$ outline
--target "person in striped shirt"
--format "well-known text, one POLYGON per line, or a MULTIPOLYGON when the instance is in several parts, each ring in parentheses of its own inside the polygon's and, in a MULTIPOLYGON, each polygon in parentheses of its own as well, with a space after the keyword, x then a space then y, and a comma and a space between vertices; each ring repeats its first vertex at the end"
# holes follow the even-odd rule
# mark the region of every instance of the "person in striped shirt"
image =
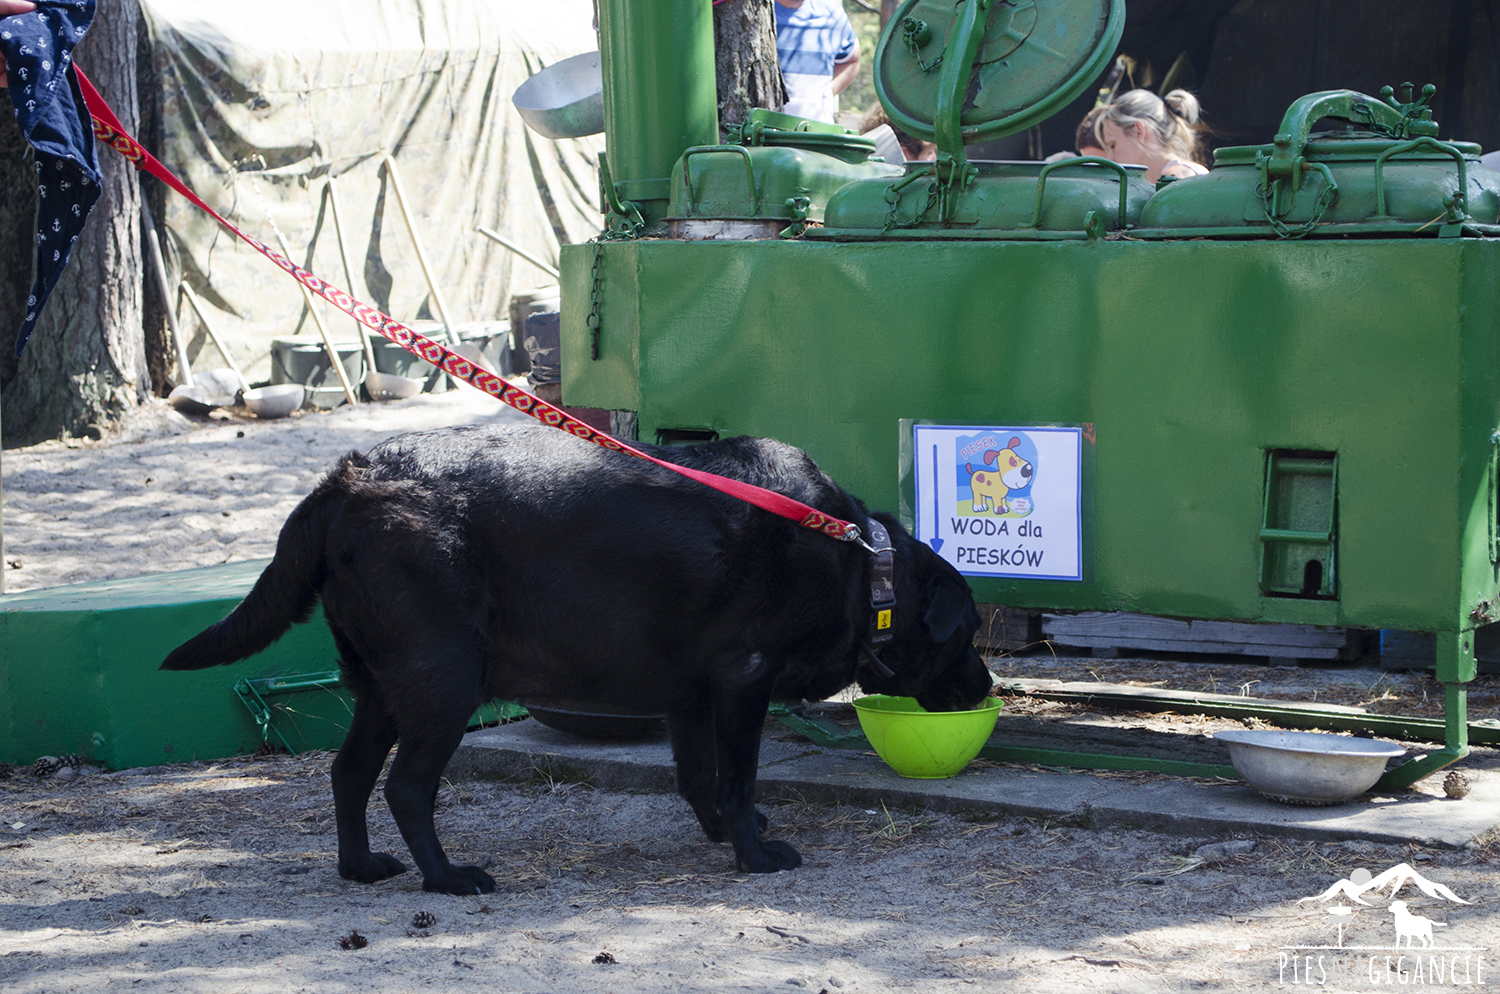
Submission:
POLYGON ((851 23, 839 0, 775 0, 778 56, 789 99, 781 111, 807 119, 833 123, 839 108, 838 96, 853 80, 860 62, 860 46, 851 23))

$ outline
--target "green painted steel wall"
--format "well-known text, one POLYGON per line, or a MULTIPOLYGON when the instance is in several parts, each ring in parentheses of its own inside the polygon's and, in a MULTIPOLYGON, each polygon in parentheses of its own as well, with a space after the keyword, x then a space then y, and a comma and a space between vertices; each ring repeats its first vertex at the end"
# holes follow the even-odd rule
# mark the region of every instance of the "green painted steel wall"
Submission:
POLYGON ((1497 575, 1488 550, 1491 436, 1499 422, 1496 276, 1500 245, 1472 238, 1301 242, 1117 241, 1021 243, 616 242, 604 246, 600 360, 590 361, 586 331, 593 247, 564 247, 563 392, 569 404, 639 410, 642 439, 662 427, 774 436, 805 448, 837 479, 878 509, 898 507, 898 418, 1008 425, 1088 422, 1096 425, 1093 582, 972 580, 980 599, 1020 606, 1450 631, 1474 627, 1473 608, 1496 595, 1497 575), (1261 597, 1258 580, 1265 457, 1268 448, 1332 449, 1340 454, 1337 602, 1261 597))
MULTIPOLYGON (((161 672, 157 668, 169 650, 227 614, 248 591, 266 563, 260 561, 124 580, 52 588, 0 596, 0 761, 26 763, 40 756, 75 752, 113 769, 228 756, 255 751, 261 742, 260 729, 232 690, 237 679, 335 670, 338 664, 332 637, 319 615, 312 623, 296 626, 266 652, 238 665, 193 672, 161 672)), ((275 699, 290 709, 278 709, 277 726, 296 748, 337 748, 347 728, 350 702, 343 692, 319 691, 275 699)))

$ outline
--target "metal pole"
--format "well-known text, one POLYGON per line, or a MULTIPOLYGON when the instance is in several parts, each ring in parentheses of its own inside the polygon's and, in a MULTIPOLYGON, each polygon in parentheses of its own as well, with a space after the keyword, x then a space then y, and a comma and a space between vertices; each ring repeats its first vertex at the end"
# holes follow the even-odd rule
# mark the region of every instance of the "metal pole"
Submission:
MULTIPOLYGON (((356 405, 358 401, 325 325, 316 307, 312 292, 299 281, 298 285, 304 297, 308 309, 320 334, 327 354, 340 382, 348 402, 352 405, 356 405)), ((289 246, 283 234, 278 228, 275 233, 283 253, 289 261, 292 257, 289 246)))
POLYGON ((156 231, 149 208, 143 199, 142 211, 149 257, 152 263, 158 286, 162 294, 167 319, 178 356, 182 385, 193 386, 193 381, 184 338, 178 324, 175 305, 156 231))
POLYGON ((526 260, 545 272, 555 279, 560 279, 560 271, 555 267, 501 236, 497 233, 483 226, 476 226, 476 231, 485 235, 526 260))

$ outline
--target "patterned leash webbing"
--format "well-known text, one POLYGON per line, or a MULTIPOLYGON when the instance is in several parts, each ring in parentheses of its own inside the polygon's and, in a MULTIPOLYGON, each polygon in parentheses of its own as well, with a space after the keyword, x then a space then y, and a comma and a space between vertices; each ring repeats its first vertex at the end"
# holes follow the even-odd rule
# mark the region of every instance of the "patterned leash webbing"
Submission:
POLYGON ((75 62, 80 88, 93 119, 94 136, 140 168, 166 183, 305 286, 371 330, 450 375, 477 388, 523 413, 607 449, 624 452, 661 466, 841 541, 860 541, 859 526, 824 513, 790 497, 740 481, 670 463, 647 454, 589 426, 535 396, 488 371, 305 270, 223 218, 140 145, 128 133, 75 62))

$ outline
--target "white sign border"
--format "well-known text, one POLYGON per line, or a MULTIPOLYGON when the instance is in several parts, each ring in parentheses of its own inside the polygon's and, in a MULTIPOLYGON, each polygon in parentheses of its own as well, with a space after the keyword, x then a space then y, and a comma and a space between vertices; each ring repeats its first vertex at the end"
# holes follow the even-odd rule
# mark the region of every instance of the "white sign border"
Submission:
MULTIPOLYGON (((945 433, 964 432, 992 432, 1000 434, 1016 431, 1028 433, 1043 432, 1072 433, 1077 436, 1077 487, 1074 506, 1075 537, 1077 554, 1075 574, 1046 574, 990 571, 966 569, 946 557, 942 557, 963 575, 998 580, 1085 582, 1084 513, 1084 447, 1087 437, 1083 426, 1051 424, 1025 425, 992 425, 922 421, 914 420, 910 424, 913 536, 923 543, 924 505, 920 484, 923 474, 917 462, 921 447, 917 441, 921 429, 939 430, 945 433)), ((929 525, 925 531, 936 534, 936 528, 929 525)), ((934 477, 934 486, 941 485, 934 477)))

